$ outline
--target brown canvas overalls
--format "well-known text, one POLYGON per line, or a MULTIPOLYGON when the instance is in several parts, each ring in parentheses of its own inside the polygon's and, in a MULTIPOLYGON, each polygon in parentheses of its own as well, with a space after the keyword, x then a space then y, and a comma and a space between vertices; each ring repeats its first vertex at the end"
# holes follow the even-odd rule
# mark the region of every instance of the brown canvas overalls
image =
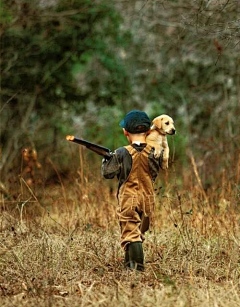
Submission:
POLYGON ((144 235, 140 229, 141 222, 144 216, 148 216, 151 222, 151 214, 154 208, 154 192, 153 183, 149 169, 148 158, 150 151, 153 148, 148 144, 140 153, 130 145, 125 147, 132 157, 132 168, 126 181, 122 185, 119 191, 118 199, 119 201, 118 215, 121 229, 121 246, 125 249, 130 242, 142 242, 144 239, 144 235))

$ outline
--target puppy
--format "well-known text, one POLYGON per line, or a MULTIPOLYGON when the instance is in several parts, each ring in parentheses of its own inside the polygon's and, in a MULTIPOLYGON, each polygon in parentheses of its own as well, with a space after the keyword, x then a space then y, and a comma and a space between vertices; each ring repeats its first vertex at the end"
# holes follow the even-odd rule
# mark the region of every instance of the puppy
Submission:
POLYGON ((168 169, 169 149, 167 139, 167 135, 174 135, 176 132, 173 119, 167 115, 162 115, 153 119, 151 129, 146 139, 147 144, 149 144, 155 148, 155 150, 154 154, 155 158, 159 158, 161 154, 161 153, 163 149, 162 168, 163 169, 168 169))

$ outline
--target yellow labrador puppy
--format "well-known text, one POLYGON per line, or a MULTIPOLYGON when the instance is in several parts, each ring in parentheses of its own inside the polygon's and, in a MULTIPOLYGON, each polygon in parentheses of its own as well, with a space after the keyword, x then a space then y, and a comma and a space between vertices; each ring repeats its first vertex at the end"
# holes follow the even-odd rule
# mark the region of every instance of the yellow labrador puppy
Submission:
POLYGON ((162 115, 153 119, 151 129, 149 134, 146 139, 147 144, 149 144, 155 148, 155 152, 154 155, 156 158, 160 157, 162 151, 163 149, 163 155, 162 168, 164 169, 168 169, 169 149, 167 139, 167 135, 174 135, 176 132, 173 119, 170 116, 166 115, 162 115))

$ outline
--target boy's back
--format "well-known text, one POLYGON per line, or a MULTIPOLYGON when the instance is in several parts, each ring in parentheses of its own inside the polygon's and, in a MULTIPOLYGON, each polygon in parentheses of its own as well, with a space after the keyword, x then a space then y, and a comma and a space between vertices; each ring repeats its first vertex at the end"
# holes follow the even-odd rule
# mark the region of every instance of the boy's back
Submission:
MULTIPOLYGON (((104 160, 102 167, 102 175, 107 179, 113 179, 116 175, 119 182, 117 196, 122 185, 126 180, 132 168, 132 156, 130 152, 130 148, 134 148, 137 153, 141 153, 145 149, 147 145, 146 143, 133 143, 130 145, 118 148, 115 152, 111 160, 104 160)), ((148 165, 149 171, 148 175, 150 175, 153 182, 154 182, 158 175, 159 171, 161 158, 157 160, 154 156, 154 147, 148 147, 148 165)))

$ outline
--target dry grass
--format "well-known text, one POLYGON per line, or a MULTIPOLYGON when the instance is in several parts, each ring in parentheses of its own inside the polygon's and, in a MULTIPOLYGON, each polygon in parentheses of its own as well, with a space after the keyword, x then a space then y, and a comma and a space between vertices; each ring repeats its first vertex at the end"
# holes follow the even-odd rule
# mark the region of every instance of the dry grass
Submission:
POLYGON ((192 174, 182 173, 182 184, 177 186, 176 180, 166 182, 157 197, 155 227, 146 237, 144 245, 146 268, 144 273, 133 272, 123 268, 123 253, 119 245, 119 228, 115 217, 116 199, 109 191, 106 181, 99 179, 92 180, 82 171, 70 181, 64 182, 58 173, 59 183, 45 188, 39 195, 22 179, 18 199, 14 202, 3 201, 0 222, 0 306, 7 306, 164 306, 200 306, 227 307, 240 306, 239 277, 239 231, 237 205, 238 196, 235 179, 229 182, 222 177, 210 191, 205 192, 194 159, 192 158, 192 174), (221 190, 217 185, 220 181, 221 190))

